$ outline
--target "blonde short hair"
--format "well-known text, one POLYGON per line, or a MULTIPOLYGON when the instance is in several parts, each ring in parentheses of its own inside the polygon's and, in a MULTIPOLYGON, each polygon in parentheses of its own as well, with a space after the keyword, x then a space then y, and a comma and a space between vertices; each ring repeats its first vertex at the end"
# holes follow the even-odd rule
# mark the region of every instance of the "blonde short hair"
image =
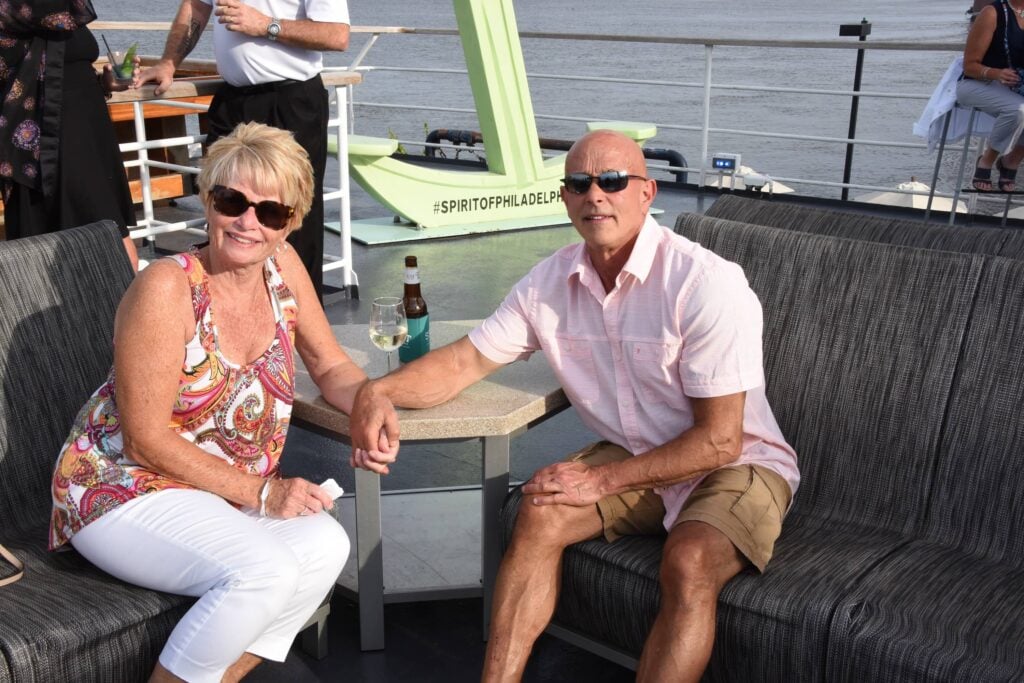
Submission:
POLYGON ((278 196, 281 202, 295 209, 287 227, 289 233, 300 226, 311 205, 313 196, 313 171, 307 154, 288 131, 253 122, 239 124, 228 136, 218 139, 209 149, 198 177, 201 200, 208 211, 212 209, 211 189, 217 185, 229 186, 234 182, 244 182, 263 195, 278 196))

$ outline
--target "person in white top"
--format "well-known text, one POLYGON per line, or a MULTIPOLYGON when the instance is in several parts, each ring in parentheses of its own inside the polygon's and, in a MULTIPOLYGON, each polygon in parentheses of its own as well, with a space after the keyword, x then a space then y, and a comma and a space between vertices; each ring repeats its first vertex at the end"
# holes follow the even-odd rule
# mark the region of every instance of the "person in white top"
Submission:
POLYGON ((765 569, 800 478, 796 455, 781 433, 766 397, 762 355, 762 309, 739 266, 657 224, 648 213, 656 192, 639 145, 619 133, 605 130, 590 133, 574 144, 567 157, 562 198, 582 242, 566 246, 537 265, 513 289, 495 313, 467 336, 360 388, 351 415, 352 465, 385 474, 397 455, 398 428, 393 406, 416 408, 439 404, 502 366, 541 350, 579 415, 602 440, 560 462, 538 470, 524 486, 515 529, 497 577, 483 681, 519 681, 533 645, 553 615, 558 597, 562 553, 569 544, 602 537, 610 543, 625 535, 649 534, 666 536, 661 567, 661 607, 637 669, 639 681, 698 681, 708 662, 715 634, 715 606, 721 587, 746 567, 765 569), (391 452, 381 452, 377 444, 382 427, 390 438, 391 452))
POLYGON ((225 81, 209 108, 207 146, 231 132, 238 123, 255 121, 291 131, 309 156, 313 166, 315 194, 313 204, 300 229, 288 237, 306 267, 321 301, 324 229, 323 184, 327 153, 328 98, 320 77, 323 50, 345 51, 349 42, 349 15, 346 0, 182 0, 160 61, 139 73, 134 86, 154 81, 158 96, 170 87, 177 67, 196 45, 212 13, 217 18, 214 27, 214 47, 218 70, 225 81))

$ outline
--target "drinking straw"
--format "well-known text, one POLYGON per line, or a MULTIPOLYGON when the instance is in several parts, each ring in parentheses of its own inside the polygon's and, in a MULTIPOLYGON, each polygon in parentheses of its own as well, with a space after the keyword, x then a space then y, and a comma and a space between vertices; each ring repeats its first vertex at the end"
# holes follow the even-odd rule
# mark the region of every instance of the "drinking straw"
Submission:
POLYGON ((105 45, 106 49, 108 53, 108 59, 111 65, 112 69, 118 69, 119 71, 120 66, 113 57, 113 53, 105 37, 105 35, 101 34, 101 37, 105 45))

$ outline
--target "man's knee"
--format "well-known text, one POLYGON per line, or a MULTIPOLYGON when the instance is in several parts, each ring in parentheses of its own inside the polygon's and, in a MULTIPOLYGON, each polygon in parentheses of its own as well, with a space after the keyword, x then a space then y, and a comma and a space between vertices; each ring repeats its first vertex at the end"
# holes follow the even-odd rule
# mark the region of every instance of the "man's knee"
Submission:
POLYGON ((562 505, 536 505, 531 496, 524 496, 520 502, 515 528, 513 534, 513 543, 520 539, 525 539, 534 544, 557 547, 564 547, 596 535, 600 530, 600 516, 595 506, 581 507, 562 505), (591 528, 596 526, 596 532, 591 528))
POLYGON ((685 522, 666 542, 660 569, 660 582, 663 595, 676 596, 683 598, 687 596, 710 595, 716 596, 727 581, 741 571, 745 565, 745 560, 728 538, 718 530, 698 522, 685 522))

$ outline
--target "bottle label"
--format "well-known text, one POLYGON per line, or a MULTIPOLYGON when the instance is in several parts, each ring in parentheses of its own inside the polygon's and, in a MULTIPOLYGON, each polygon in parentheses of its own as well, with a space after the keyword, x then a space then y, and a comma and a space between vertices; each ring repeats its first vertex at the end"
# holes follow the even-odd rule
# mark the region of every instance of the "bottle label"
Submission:
POLYGON ((399 349, 399 357, 402 362, 409 362, 427 353, 430 349, 429 315, 418 318, 411 318, 407 320, 408 328, 408 335, 405 341, 399 349))
POLYGON ((407 267, 405 271, 404 284, 419 284, 420 282, 418 272, 418 268, 409 268, 407 267))

